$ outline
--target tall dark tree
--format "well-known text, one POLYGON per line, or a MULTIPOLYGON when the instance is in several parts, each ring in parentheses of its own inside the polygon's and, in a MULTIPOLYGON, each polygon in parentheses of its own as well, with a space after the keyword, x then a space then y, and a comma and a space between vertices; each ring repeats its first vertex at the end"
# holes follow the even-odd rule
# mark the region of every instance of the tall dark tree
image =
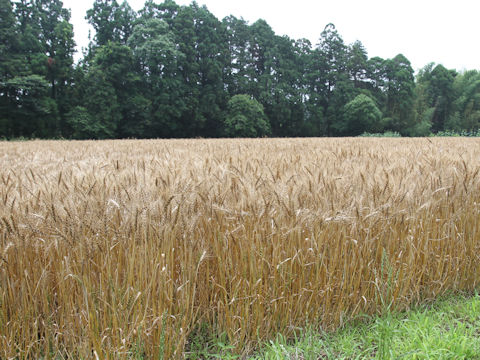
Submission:
POLYGON ((17 75, 21 76, 30 74, 47 75, 47 61, 48 57, 44 45, 41 40, 41 31, 39 19, 39 12, 34 0, 21 0, 15 3, 15 9, 17 24, 17 29, 19 37, 19 52, 22 58, 22 66, 17 75))
POLYGON ((173 34, 169 29, 168 24, 162 20, 154 18, 141 20, 134 29, 133 33, 129 40, 128 45, 132 48, 135 58, 139 65, 144 86, 142 90, 143 97, 148 103, 148 110, 144 116, 145 127, 150 134, 159 137, 167 137, 180 136, 182 131, 180 121, 181 115, 185 108, 183 82, 178 69, 178 64, 183 58, 183 54, 177 50, 173 34))
POLYGON ((98 66, 93 66, 89 70, 81 86, 83 95, 82 101, 82 105, 74 108, 68 115, 69 124, 73 131, 73 137, 81 139, 107 139, 117 137, 119 123, 122 119, 122 114, 120 104, 113 84, 105 72, 98 66))
POLYGON ((16 122, 8 127, 7 136, 33 136, 50 137, 62 135, 64 127, 64 117, 68 109, 74 51, 73 28, 69 22, 70 14, 59 0, 20 0, 14 4, 14 9, 9 1, 2 5, 2 25, 8 26, 9 30, 3 27, 1 33, 5 54, 9 56, 2 62, 3 94, 2 106, 9 109, 9 117, 1 123, 16 122), (32 120, 27 118, 29 116, 39 119, 36 124, 32 124, 32 120), (50 96, 50 100, 46 99, 46 95, 50 96), (45 86, 46 80, 49 85, 45 86))
POLYGON ((175 136, 221 136, 222 125, 228 97, 225 88, 224 81, 228 59, 228 46, 226 29, 220 21, 204 7, 194 2, 189 6, 179 6, 172 1, 167 1, 161 4, 146 3, 146 7, 140 12, 142 18, 154 17, 165 21, 173 35, 173 41, 180 55, 176 59, 176 69, 175 76, 180 75, 182 80, 181 85, 176 86, 176 91, 182 103, 175 110, 181 114, 176 119, 174 124, 176 128, 175 136))
POLYGON ((37 75, 27 75, 15 77, 6 81, 2 85, 2 90, 8 94, 6 106, 8 107, 7 118, 0 123, 0 130, 4 131, 0 136, 13 137, 31 137, 50 138, 58 135, 58 113, 56 103, 49 95, 49 84, 44 77, 37 75))
POLYGON ((22 60, 20 56, 20 51, 19 47, 20 37, 17 27, 15 15, 11 0, 0 0, 0 79, 4 81, 17 75, 21 70, 22 64, 22 60))
POLYGON ((334 134, 334 129, 333 124, 340 120, 342 107, 354 97, 353 86, 349 80, 349 75, 347 71, 347 47, 333 24, 328 24, 321 34, 318 52, 319 63, 324 67, 325 84, 321 90, 324 125, 324 133, 329 136, 334 134))
POLYGON ((454 85, 454 91, 457 97, 454 103, 455 112, 451 120, 451 124, 448 129, 460 131, 462 130, 471 131, 478 131, 480 128, 480 72, 476 70, 471 70, 460 74, 455 78, 454 85))
POLYGON ((320 136, 356 135, 364 131, 394 130, 411 137, 444 130, 477 130, 480 126, 480 79, 477 71, 460 73, 432 63, 421 70, 415 80, 410 62, 401 54, 392 59, 368 58, 367 51, 359 40, 347 46, 333 24, 328 24, 321 33, 318 45, 314 47, 305 39, 295 40, 285 36, 277 36, 267 22, 260 19, 251 24, 240 18, 229 16, 220 21, 205 7, 193 2, 188 6, 180 6, 173 0, 156 1, 148 0, 138 14, 124 0, 96 0, 85 16, 96 32, 84 57, 74 66, 73 26, 70 22, 70 13, 60 0, 0 0, 0 137, 53 137, 62 136, 78 138, 155 137, 215 137, 227 135, 320 136), (246 116, 232 110, 259 103, 270 131, 252 131, 246 116))
POLYGON ((418 77, 418 82, 417 86, 424 88, 424 95, 427 105, 430 110, 431 114, 432 131, 436 132, 445 130, 447 124, 454 111, 454 102, 455 98, 454 83, 456 72, 448 70, 443 65, 438 65, 434 67, 432 63, 421 71, 418 77))
POLYGON ((348 46, 347 53, 346 67, 351 79, 354 83, 355 88, 361 88, 365 87, 365 82, 367 81, 368 67, 368 59, 367 52, 362 43, 358 40, 352 44, 348 46))
POLYGON ((387 127, 404 135, 408 135, 415 125, 414 106, 414 91, 415 87, 414 76, 414 72, 408 59, 400 53, 392 59, 386 60, 384 64, 385 68, 385 79, 386 107, 385 112, 389 123, 387 127))
POLYGON ((174 20, 178 14, 180 7, 174 0, 164 0, 162 3, 158 4, 153 0, 147 0, 145 3, 143 8, 139 11, 139 15, 143 20, 155 18, 164 20, 172 27, 174 20))
POLYGON ((321 117, 317 118, 314 114, 322 114, 322 109, 309 109, 308 102, 312 95, 309 88, 310 84, 309 73, 311 64, 312 50, 312 45, 310 41, 306 39, 300 39, 295 41, 293 45, 295 56, 295 64, 291 64, 295 69, 295 74, 293 75, 297 77, 295 84, 296 97, 294 101, 294 117, 295 121, 293 126, 298 126, 301 128, 297 130, 295 135, 302 136, 307 136, 311 137, 320 135, 320 129, 321 117))
POLYGON ((326 88, 328 71, 325 58, 320 50, 317 48, 310 51, 305 67, 306 96, 305 104, 306 112, 306 121, 317 136, 325 136, 327 131, 325 116, 325 110, 328 106, 327 93, 326 88))
POLYGON ((369 58, 367 62, 366 75, 367 80, 368 78, 367 87, 370 92, 371 96, 376 102, 377 105, 383 113, 386 109, 386 84, 387 80, 386 73, 386 62, 383 58, 377 57, 369 58))
POLYGON ((36 4, 39 23, 40 32, 39 36, 47 58, 46 65, 47 69, 46 73, 46 77, 50 83, 51 97, 57 105, 61 123, 60 121, 59 135, 65 132, 65 115, 70 109, 70 100, 73 69, 73 56, 75 49, 73 26, 70 22, 70 11, 64 8, 62 1, 56 0, 37 0, 36 4))
POLYGON ((141 79, 132 49, 128 46, 117 43, 110 42, 109 44, 99 48, 95 55, 93 69, 101 71, 105 79, 113 87, 121 116, 115 127, 117 137, 143 137, 147 133, 148 125, 150 121, 148 111, 149 102, 142 93, 141 79))
POLYGON ((189 7, 193 10, 195 28, 196 50, 196 60, 198 64, 199 94, 199 105, 198 114, 204 121, 204 126, 199 135, 206 137, 208 136, 213 137, 221 135, 221 130, 227 102, 227 95, 224 85, 224 69, 227 65, 228 51, 226 31, 222 23, 204 6, 198 6, 195 2, 189 7))
POLYGON ((13 94, 10 94, 6 82, 19 74, 22 64, 22 60, 19 53, 19 35, 16 26, 16 21, 11 0, 0 0, 0 136, 11 136, 12 130, 12 113, 14 105, 12 104, 13 94))
POLYGON ((253 76, 250 72, 251 54, 250 49, 250 29, 248 24, 245 20, 237 18, 233 16, 229 16, 223 19, 223 24, 227 35, 228 53, 228 60, 225 68, 224 79, 226 85, 230 96, 235 96, 233 95, 248 93, 253 76))
POLYGON ((304 61, 302 44, 296 42, 286 36, 280 37, 274 36, 275 45, 273 55, 271 79, 272 109, 269 115, 273 133, 276 136, 300 136, 303 130, 304 114, 303 98, 304 100, 303 74, 304 70, 302 62, 304 61))
POLYGON ((88 10, 86 18, 93 27, 96 33, 95 38, 96 45, 100 46, 108 44, 108 42, 116 42, 125 45, 132 32, 137 15, 125 0, 121 5, 115 0, 95 0, 92 8, 88 10))

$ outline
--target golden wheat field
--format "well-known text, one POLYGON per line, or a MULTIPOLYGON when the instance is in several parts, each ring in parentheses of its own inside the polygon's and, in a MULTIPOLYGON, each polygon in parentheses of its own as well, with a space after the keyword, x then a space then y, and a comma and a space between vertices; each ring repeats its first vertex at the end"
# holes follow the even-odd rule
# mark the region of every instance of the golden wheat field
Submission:
POLYGON ((192 337, 201 328, 225 334, 237 353, 246 355, 259 344, 280 332, 288 336, 308 324, 330 331, 361 313, 375 314, 390 306, 399 310, 451 290, 475 289, 480 281, 480 140, 451 138, 413 139, 350 139, 173 140, 81 142, 43 141, 0 143, 0 358, 75 358, 123 359, 139 354, 145 358, 183 358, 188 352, 192 337))

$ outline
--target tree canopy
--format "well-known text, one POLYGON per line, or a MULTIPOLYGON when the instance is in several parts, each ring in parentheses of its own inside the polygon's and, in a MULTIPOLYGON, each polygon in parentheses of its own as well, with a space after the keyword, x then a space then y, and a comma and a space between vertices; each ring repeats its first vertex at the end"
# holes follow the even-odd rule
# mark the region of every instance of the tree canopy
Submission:
POLYGON ((420 136, 443 131, 478 131, 480 127, 480 73, 476 70, 459 72, 434 63, 428 64, 415 75, 409 60, 402 53, 390 59, 369 58, 367 50, 360 41, 347 45, 334 24, 328 24, 319 31, 318 45, 313 46, 308 40, 277 35, 265 20, 259 20, 251 24, 232 15, 219 20, 205 7, 193 2, 187 6, 181 6, 171 0, 158 3, 148 0, 140 11, 135 12, 126 1, 95 0, 84 19, 95 29, 90 44, 79 61, 74 63, 75 41, 69 12, 60 0, 0 0, 0 138, 32 137, 89 139, 248 136, 354 136, 364 132, 395 131, 407 136, 420 136))
POLYGON ((270 125, 264 113, 263 107, 259 102, 247 95, 235 95, 228 102, 227 116, 225 122, 225 135, 233 137, 254 137, 270 135, 271 132, 270 125))

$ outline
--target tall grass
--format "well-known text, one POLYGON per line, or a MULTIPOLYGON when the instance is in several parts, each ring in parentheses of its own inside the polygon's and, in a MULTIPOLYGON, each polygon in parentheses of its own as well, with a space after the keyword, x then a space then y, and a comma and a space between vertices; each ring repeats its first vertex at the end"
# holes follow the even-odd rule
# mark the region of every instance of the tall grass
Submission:
POLYGON ((401 309, 451 290, 475 289, 480 279, 480 141, 476 139, 356 139, 204 140, 0 143, 0 358, 68 357, 73 358, 182 358, 191 347, 194 340, 205 329, 225 336, 238 353, 250 351, 256 344, 282 332, 287 337, 306 325, 332 330, 361 313, 379 313, 388 309, 401 309))

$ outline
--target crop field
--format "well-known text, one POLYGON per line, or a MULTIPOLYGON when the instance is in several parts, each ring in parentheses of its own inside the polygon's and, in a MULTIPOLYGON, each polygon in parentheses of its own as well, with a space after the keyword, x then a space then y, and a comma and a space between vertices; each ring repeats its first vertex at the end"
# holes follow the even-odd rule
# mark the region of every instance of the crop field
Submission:
POLYGON ((331 331, 361 314, 379 314, 388 309, 402 310, 451 290, 474 290, 480 282, 480 140, 463 138, 399 139, 346 138, 336 139, 178 140, 64 142, 60 141, 0 142, 0 358, 71 358, 96 359, 148 358, 165 359, 185 357, 197 340, 221 333, 238 354, 249 354, 259 342, 273 338, 279 332, 289 337, 306 325, 331 331))

